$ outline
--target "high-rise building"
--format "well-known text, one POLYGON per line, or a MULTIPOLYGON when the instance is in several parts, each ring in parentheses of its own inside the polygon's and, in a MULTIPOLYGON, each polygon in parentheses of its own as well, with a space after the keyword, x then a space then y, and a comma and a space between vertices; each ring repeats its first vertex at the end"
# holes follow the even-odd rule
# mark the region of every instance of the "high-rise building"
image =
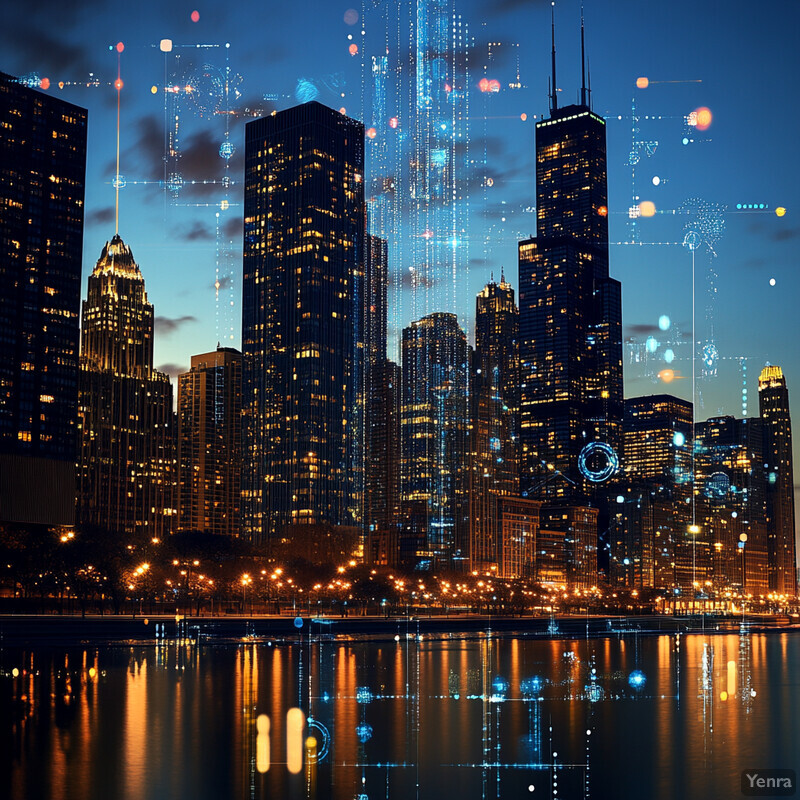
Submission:
POLYGON ((388 275, 387 240, 367 234, 365 266, 363 312, 364 364, 364 502, 363 506, 364 558, 367 563, 395 565, 398 559, 399 483, 400 375, 398 366, 387 359, 387 299, 388 275))
POLYGON ((554 85, 549 118, 536 123, 537 207, 537 237, 519 243, 520 309, 520 435, 522 447, 521 489, 530 496, 544 499, 585 501, 594 495, 596 487, 614 476, 619 464, 623 388, 620 283, 609 276, 605 120, 591 110, 584 87, 580 104, 558 109, 554 85))
POLYGON ((178 511, 177 530, 191 530, 231 536, 240 536, 241 428, 241 353, 233 348, 218 347, 216 351, 191 357, 191 370, 178 377, 177 461, 178 465, 178 511))
POLYGON ((403 526, 401 547, 403 559, 422 568, 465 568, 469 563, 468 515, 470 424, 468 396, 469 382, 469 350, 465 334, 452 313, 434 313, 410 324, 402 333, 401 475, 401 503, 403 526))
POLYGON ((692 518, 693 465, 692 460, 693 434, 692 403, 670 395, 653 395, 626 399, 623 432, 622 462, 625 476, 624 485, 619 486, 609 514, 609 575, 613 581, 638 589, 645 588, 671 589, 678 586, 677 575, 690 575, 693 542, 688 531, 692 518))
POLYGON ((788 391, 781 367, 768 365, 761 372, 758 385, 760 413, 764 436, 764 457, 767 473, 767 508, 769 575, 769 588, 777 593, 793 596, 797 591, 794 489, 791 427, 788 391))
MULTIPOLYGON (((763 424, 760 418, 735 419, 729 415, 710 419, 695 426, 696 501, 693 520, 697 527, 697 552, 694 556, 692 583, 698 583, 697 588, 709 587, 717 590, 732 587, 753 595, 765 595, 769 589, 767 549, 767 482, 763 442, 763 424), (707 565, 707 577, 701 572, 707 565)), ((680 584, 686 585, 685 577, 680 584)))
POLYGON ((242 349, 243 353, 243 425, 242 522, 244 535, 255 542, 270 543, 294 525, 360 526, 363 442, 362 315, 366 220, 363 183, 363 125, 314 101, 252 122, 246 125, 242 349))
POLYGON ((471 393, 473 428, 473 455, 470 521, 471 555, 472 568, 482 570, 488 567, 516 563, 518 556, 510 557, 503 554, 502 522, 497 497, 519 495, 518 466, 518 313, 513 289, 502 276, 499 285, 491 280, 476 297, 475 346, 471 393))
POLYGON ((81 523, 122 534, 148 538, 160 538, 172 531, 175 513, 174 480, 174 420, 172 387, 168 376, 153 367, 153 306, 147 298, 143 276, 131 250, 117 234, 105 246, 88 281, 88 292, 82 311, 79 400, 80 452, 78 474, 78 517, 81 523))
POLYGON ((78 343, 87 129, 87 111, 28 87, 13 78, 0 73, 0 300, 0 523, 74 524, 77 439, 78 343))

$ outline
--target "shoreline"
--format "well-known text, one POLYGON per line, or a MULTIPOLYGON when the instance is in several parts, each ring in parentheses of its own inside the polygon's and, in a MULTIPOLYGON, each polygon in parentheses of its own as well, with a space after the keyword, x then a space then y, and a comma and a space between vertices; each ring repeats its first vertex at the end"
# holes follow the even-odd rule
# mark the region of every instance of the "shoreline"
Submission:
POLYGON ((294 616, 177 616, 53 615, 1 615, 0 620, 0 647, 39 647, 73 645, 154 644, 175 641, 197 641, 206 644, 280 641, 294 643, 310 635, 327 640, 368 639, 375 640, 416 637, 440 639, 477 637, 485 634, 550 639, 600 638, 612 636, 682 634, 730 634, 739 632, 743 620, 753 633, 800 632, 800 624, 785 625, 779 617, 758 615, 723 617, 646 615, 640 616, 576 616, 498 617, 469 615, 321 617, 317 618, 302 617, 302 628, 296 627, 294 616))

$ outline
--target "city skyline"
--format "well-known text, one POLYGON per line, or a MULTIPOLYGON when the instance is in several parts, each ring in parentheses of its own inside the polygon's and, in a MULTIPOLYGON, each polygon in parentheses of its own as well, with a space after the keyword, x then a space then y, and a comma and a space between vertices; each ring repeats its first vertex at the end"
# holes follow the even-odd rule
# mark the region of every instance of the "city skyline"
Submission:
MULTIPOLYGON (((721 237, 720 219, 724 219, 724 225, 727 229, 726 236, 730 236, 734 219, 743 220, 746 216, 755 221, 755 227, 771 224, 778 224, 784 227, 774 229, 774 238, 777 244, 790 246, 795 231, 791 226, 791 203, 786 217, 779 217, 774 213, 775 203, 764 203, 768 208, 750 213, 750 209, 742 209, 738 216, 733 206, 729 203, 720 204, 718 200, 709 195, 707 200, 688 202, 671 209, 688 217, 705 214, 705 218, 694 227, 700 228, 702 236, 707 234, 707 242, 703 243, 696 254, 697 266, 696 294, 698 310, 695 315, 696 335, 698 362, 696 369, 698 376, 697 388, 695 394, 696 419, 700 420, 726 413, 738 416, 749 390, 751 400, 748 416, 755 415, 753 397, 755 376, 765 362, 778 363, 783 367, 791 389, 793 371, 791 366, 792 356, 788 348, 775 347, 773 352, 777 353, 783 350, 786 359, 768 352, 763 352, 763 358, 760 362, 756 356, 743 352, 743 360, 732 354, 739 352, 725 347, 723 331, 730 326, 730 319, 722 312, 717 298, 709 295, 729 296, 741 292, 735 282, 725 276, 720 277, 721 267, 720 253, 722 253, 725 239, 721 237), (708 370, 701 357, 700 347, 711 341, 718 356, 712 355, 708 370), (749 383, 741 382, 747 363, 751 364, 749 383), (719 213, 715 206, 727 205, 727 211, 719 213), (711 255, 709 251, 712 246, 716 248, 716 255, 711 255), (710 226, 710 233, 702 226, 710 226)), ((683 397, 687 396, 689 377, 686 373, 690 359, 686 356, 690 348, 686 345, 687 323, 679 317, 669 308, 664 308, 665 313, 647 323, 635 321, 623 312, 625 347, 623 355, 626 379, 626 395, 641 395, 651 393, 666 391, 683 397), (675 376, 673 381, 660 380, 655 370, 659 368, 662 375, 669 373, 675 376), (661 322, 665 317, 669 317, 669 324, 664 331, 661 322), (632 337, 640 336, 639 341, 630 342, 632 337), (672 365, 671 369, 664 369, 665 363, 672 365), (670 359, 664 358, 667 353, 672 354, 670 359), (676 338, 674 342, 668 340, 672 336, 676 338), (631 390, 632 386, 636 388, 636 393, 631 390)), ((680 221, 680 214, 666 214, 662 217, 661 212, 670 211, 661 207, 660 202, 656 202, 656 216, 650 221, 640 218, 632 221, 626 207, 615 206, 613 192, 619 194, 619 190, 610 189, 609 210, 609 221, 612 228, 610 237, 611 243, 611 273, 621 279, 627 289, 623 293, 623 306, 630 306, 625 301, 628 294, 627 287, 636 285, 637 276, 624 275, 627 260, 626 251, 637 250, 646 250, 651 253, 654 261, 659 259, 663 251, 670 251, 675 262, 686 261, 691 257, 689 248, 681 246, 684 224, 679 231, 667 231, 675 240, 672 244, 659 247, 649 246, 649 238, 645 234, 647 224, 664 226, 668 221, 674 223, 676 216, 680 221), (614 241, 617 235, 613 230, 615 222, 620 234, 620 241, 639 239, 640 247, 620 244, 615 246, 614 241), (636 225, 636 231, 631 233, 632 227, 636 225), (667 220, 670 215, 673 219, 667 220)), ((578 29, 577 21, 575 4, 563 3, 556 8, 556 38, 560 76, 568 75, 559 79, 558 84, 561 106, 565 105, 570 92, 569 82, 571 78, 576 88, 571 90, 577 94, 577 72, 575 60, 575 42, 578 38, 578 29), (571 13, 572 19, 563 19, 571 13)), ((164 313, 157 315, 155 326, 157 333, 155 340, 156 348, 174 346, 184 331, 196 330, 198 326, 208 329, 211 321, 205 322, 199 314, 180 314, 172 317, 164 313)), ((464 278, 461 284, 468 286, 480 276, 479 283, 481 287, 486 282, 485 267, 492 271, 507 269, 512 287, 518 289, 518 282, 514 280, 513 270, 489 258, 489 263, 484 263, 480 270, 472 269, 464 278)), ((587 13, 589 26, 588 45, 590 57, 594 54, 597 47, 606 44, 597 40, 596 26, 602 27, 609 22, 590 8, 587 13)), ((707 153, 715 148, 715 139, 710 135, 716 132, 719 123, 717 113, 715 108, 713 120, 704 141, 704 136, 697 135, 698 141, 691 144, 685 152, 697 150, 704 148, 707 153)), ((126 203, 130 204, 126 194, 134 191, 155 193, 160 190, 166 197, 166 189, 137 187, 132 180, 129 185, 122 188, 122 217, 124 223, 126 203)), ((603 78, 599 77, 609 68, 614 69, 615 65, 603 62, 599 71, 595 55, 594 84, 591 96, 596 99, 603 89, 603 78)), ((235 159, 225 159, 225 167, 235 187, 230 190, 232 199, 236 200, 235 191, 236 182, 241 180, 237 173, 235 159)), ((623 184, 626 167, 618 165, 615 171, 612 164, 609 168, 610 185, 623 184)), ((472 320, 469 310, 457 309, 459 321, 465 329, 469 338, 472 338, 472 320)), ((645 89, 631 89, 631 93, 639 103, 657 88, 657 77, 653 76, 651 85, 645 89)), ((408 304, 403 291, 393 293, 391 284, 389 304, 395 308, 405 309, 408 304)), ((763 326, 759 331, 760 336, 751 337, 750 347, 765 339, 781 326, 775 325, 770 328, 763 326)), ((473 294, 462 291, 460 283, 458 302, 468 308, 472 301, 473 294)), ((791 292, 779 290, 785 285, 779 277, 774 279, 776 284, 773 297, 785 298, 791 292)), ((174 372, 178 365, 177 347, 172 351, 176 356, 176 360, 159 364, 165 371, 174 372)), ((240 155, 243 148, 237 146, 235 131, 225 130, 225 141, 231 142, 240 155)), ((530 80, 530 87, 524 91, 533 99, 533 105, 540 102, 535 99, 542 94, 534 89, 535 83, 530 80)), ((509 232, 502 236, 498 235, 496 239, 500 248, 507 245, 514 238, 509 232)), ((754 311, 761 306, 747 306, 747 311, 736 315, 737 323, 742 319, 751 319, 750 311, 754 311)), ((206 18, 201 12, 198 22, 189 21, 188 30, 200 30, 200 22, 206 18)), ((478 27, 473 24, 472 34, 477 41, 475 53, 484 45, 476 33, 478 27)), ((125 46, 121 60, 124 74, 126 60, 129 56, 132 47, 125 46)), ((546 19, 542 9, 537 8, 538 20, 542 28, 546 27, 546 19)), ((357 31, 361 24, 351 25, 343 18, 344 31, 357 31)), ((182 206, 165 208, 165 221, 169 220, 169 215, 174 212, 180 212, 182 206)), ((668 178, 664 172, 664 177, 658 184, 675 184, 678 179, 668 178)), ((613 114, 609 114, 607 107, 603 115, 609 125, 614 121, 613 114)), ((126 91, 131 87, 126 84, 121 94, 123 101, 123 110, 127 98, 126 91)), ((91 246, 88 226, 84 243, 85 250, 91 246)), ((481 166, 488 174, 494 167, 489 161, 481 166)), ((470 87, 470 92, 478 91, 477 97, 484 93, 479 85, 470 87)), ((686 292, 682 290, 677 306, 685 304, 686 292)), ((397 327, 390 331, 389 339, 395 341, 398 334, 397 327)), ((512 95, 512 91, 505 92, 505 85, 501 83, 501 91, 497 95, 512 95)), ((400 269, 405 265, 392 265, 390 256, 389 271, 400 269)), ((297 99, 288 94, 284 99, 289 105, 297 99)), ((488 125, 490 117, 484 110, 483 119, 484 126, 488 125)), ((154 246, 146 239, 140 243, 146 249, 154 246)), ((75 87, 65 86, 63 93, 78 91, 75 87)), ((184 364, 192 353, 181 351, 184 364)), ((105 91, 103 85, 86 90, 100 92, 105 91)), ((142 251, 135 238, 130 240, 138 252, 142 251)), ((218 300, 214 316, 219 317, 221 304, 218 300)), ((476 208, 481 206, 474 196, 471 204, 476 208)), ((697 90, 698 87, 690 86, 692 81, 701 79, 689 79, 688 89, 697 90)), ((749 230, 749 238, 754 238, 755 230, 749 230)), ((116 55, 113 51, 107 57, 116 60, 116 55)), ((87 210, 87 217, 93 217, 90 206, 87 210)), ((163 281, 163 275, 156 273, 155 278, 163 281)), ((653 185, 651 192, 655 193, 660 188, 653 185)), ((401 311, 400 316, 407 318, 407 311, 401 311)), ((55 92, 55 83, 51 83, 49 89, 55 92)), ((122 129, 123 138, 127 130, 124 123, 122 129)), ((471 77, 476 79, 481 72, 477 71, 471 77)), ((161 362, 161 358, 157 353, 155 363, 161 362)), ((133 125, 138 125, 142 120, 133 120, 133 125)), ((195 118, 192 123, 196 125, 202 124, 195 118)), ((235 297, 239 293, 234 289, 231 295, 235 297)), ((532 48, 531 43, 525 42, 526 48, 532 48)), ((280 105, 280 100, 271 101, 275 105, 280 105)), ((206 248, 212 248, 214 243, 207 243, 206 248)), ((352 82, 347 85, 352 89, 356 82, 352 82)), ((220 289, 217 284, 215 293, 220 294, 220 289)), ((228 222, 235 221, 235 217, 229 217, 228 222)), ((476 249, 473 241, 470 252, 476 249)), ((677 91, 684 91, 679 87, 672 87, 677 91)), ((113 95, 113 87, 106 88, 113 95)), ((747 326, 736 324, 736 329, 747 326)), ((538 75, 541 82, 544 72, 538 75)), ((202 109, 198 119, 203 119, 202 109)), ((661 144, 661 150, 665 149, 666 144, 661 144)), ((206 112, 206 118, 214 114, 206 112)), ((626 123, 624 118, 616 122, 626 123)), ((237 280, 242 281, 237 275, 233 282, 237 280)), ((644 146, 649 142, 638 142, 644 146)), ((182 292, 172 292, 173 296, 182 292)), ((219 333, 219 325, 214 333, 219 333)), ((134 80, 138 81, 139 77, 135 75, 134 80)), ((668 270, 661 274, 669 275, 668 270)), ((106 185, 107 192, 112 190, 106 185)), ((367 175, 370 168, 367 163, 367 175)), ((166 298, 164 302, 169 302, 170 298, 166 298)), ((234 339, 234 345, 240 344, 234 339)), ((541 113, 533 116, 542 117, 541 113)), ((178 46, 177 37, 174 44, 178 46)), ((238 325, 234 325, 234 329, 238 329, 238 325)), ((647 158, 651 157, 648 150, 647 158)), ((190 153, 186 152, 187 160, 190 153)), ((193 213, 199 213, 196 208, 193 213)), ((470 263, 474 260, 471 256, 470 263)))

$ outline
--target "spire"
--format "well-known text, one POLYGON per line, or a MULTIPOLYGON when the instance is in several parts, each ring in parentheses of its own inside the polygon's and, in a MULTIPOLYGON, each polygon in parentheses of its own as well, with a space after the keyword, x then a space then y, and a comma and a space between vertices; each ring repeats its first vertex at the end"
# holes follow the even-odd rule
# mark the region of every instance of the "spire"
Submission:
POLYGON ((550 108, 551 112, 555 111, 558 107, 557 98, 556 69, 556 55, 555 44, 554 21, 554 1, 551 4, 551 31, 552 53, 552 90, 550 96, 551 101, 550 108))
POLYGON ((115 234, 110 241, 107 241, 93 271, 93 275, 106 274, 110 273, 122 277, 132 278, 138 280, 143 279, 138 265, 135 261, 130 247, 124 243, 119 234, 115 234))
POLYGON ((584 21, 584 17, 583 2, 581 5, 581 71, 582 75, 581 96, 581 105, 587 106, 587 92, 586 85, 585 62, 585 44, 584 21))

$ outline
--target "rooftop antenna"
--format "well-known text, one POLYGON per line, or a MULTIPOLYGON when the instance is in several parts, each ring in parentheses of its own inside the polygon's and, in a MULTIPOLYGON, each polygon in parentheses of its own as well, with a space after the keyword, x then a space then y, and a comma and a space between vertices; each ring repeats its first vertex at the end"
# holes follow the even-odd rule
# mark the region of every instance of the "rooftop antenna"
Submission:
POLYGON ((118 235, 119 227, 119 201, 120 179, 119 165, 120 157, 120 98, 123 82, 121 79, 121 54, 124 49, 124 44, 120 41, 116 46, 118 65, 118 73, 114 85, 117 92, 117 108, 116 131, 116 170, 114 182, 115 192, 115 235, 118 235))
POLYGON ((588 105, 591 110, 591 78, 590 61, 587 62, 588 82, 588 88, 587 92, 589 101, 588 105))
POLYGON ((554 7, 555 3, 554 0, 551 4, 551 30, 552 52, 552 91, 550 96, 551 102, 551 112, 555 111, 558 107, 557 102, 556 65, 555 35, 554 32, 554 7))
POLYGON ((581 105, 587 106, 587 93, 585 67, 585 46, 584 23, 584 15, 583 2, 581 5, 581 70, 582 74, 581 97, 581 105))

